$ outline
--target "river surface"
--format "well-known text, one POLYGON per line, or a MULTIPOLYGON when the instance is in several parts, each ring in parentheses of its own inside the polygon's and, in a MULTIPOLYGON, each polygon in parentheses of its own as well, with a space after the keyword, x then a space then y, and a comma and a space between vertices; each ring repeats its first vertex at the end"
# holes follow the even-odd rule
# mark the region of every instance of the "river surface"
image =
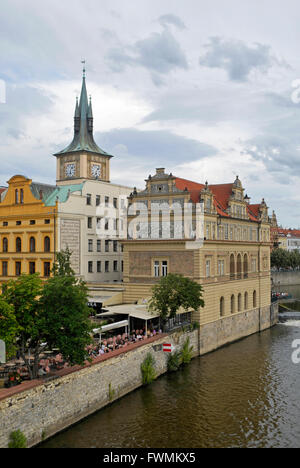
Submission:
POLYGON ((39 447, 50 448, 58 447, 137 448, 191 448, 216 447, 300 447, 300 365, 293 364, 291 359, 293 339, 300 339, 300 320, 278 325, 270 330, 252 336, 203 357, 194 359, 188 367, 176 373, 162 376, 148 387, 139 389, 44 443, 39 447))

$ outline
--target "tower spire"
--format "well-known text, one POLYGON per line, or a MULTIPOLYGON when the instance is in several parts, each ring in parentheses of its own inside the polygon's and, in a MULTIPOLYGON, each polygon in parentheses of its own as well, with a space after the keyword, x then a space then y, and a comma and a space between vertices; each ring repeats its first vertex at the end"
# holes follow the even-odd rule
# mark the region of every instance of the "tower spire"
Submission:
POLYGON ((103 155, 104 156, 113 157, 104 151, 95 143, 93 135, 93 118, 91 96, 89 100, 86 87, 86 61, 82 59, 83 68, 82 85, 81 90, 80 99, 76 98, 76 102, 74 120, 74 136, 70 145, 66 148, 58 153, 55 154, 56 156, 71 153, 84 151, 103 155))

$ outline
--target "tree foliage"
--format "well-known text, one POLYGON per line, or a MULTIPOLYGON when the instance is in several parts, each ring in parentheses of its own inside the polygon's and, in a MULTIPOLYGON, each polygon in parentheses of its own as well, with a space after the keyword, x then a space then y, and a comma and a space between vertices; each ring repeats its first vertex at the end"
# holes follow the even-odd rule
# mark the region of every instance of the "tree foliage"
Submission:
POLYGON ((271 253, 271 267, 278 269, 276 270, 283 269, 291 269, 295 270, 300 268, 300 254, 299 250, 288 251, 280 248, 276 248, 278 249, 274 249, 271 253))
POLYGON ((194 281, 190 280, 190 279, 178 274, 169 274, 168 276, 164 277, 153 287, 152 291, 153 293, 149 303, 150 310, 154 311, 158 311, 163 322, 165 322, 170 318, 175 317, 177 312, 181 307, 186 311, 193 310, 198 310, 199 308, 204 306, 204 302, 202 298, 202 286, 194 281))
POLYGON ((8 303, 0 295, 0 339, 4 341, 6 346, 6 354, 8 359, 15 353, 16 349, 16 339, 19 329, 15 314, 14 307, 8 303))
POLYGON ((3 292, 0 303, 0 334, 5 334, 6 338, 10 339, 9 343, 17 341, 17 348, 28 369, 30 379, 38 377, 39 363, 39 357, 42 350, 58 348, 64 359, 71 365, 84 363, 86 356, 86 347, 91 341, 91 324, 89 320, 89 313, 86 284, 76 278, 71 266, 71 252, 67 251, 57 254, 57 261, 53 269, 53 275, 44 285, 38 274, 30 275, 22 275, 16 280, 9 282, 3 292), (1 320, 1 316, 8 317, 11 321, 4 327, 1 320), (34 359, 32 364, 29 359, 29 353, 34 359))
POLYGON ((38 357, 41 350, 41 346, 43 339, 43 311, 40 307, 39 298, 42 292, 42 282, 38 274, 28 275, 23 274, 16 280, 11 280, 7 285, 3 293, 3 298, 10 306, 14 308, 14 313, 17 324, 18 349, 28 368, 29 374, 31 378, 36 378, 38 369, 38 357), (28 358, 28 353, 32 354, 35 359, 32 367, 28 358))
POLYGON ((82 281, 78 281, 74 276, 60 276, 54 276, 48 280, 44 287, 40 301, 41 307, 45 312, 44 321, 44 336, 48 346, 58 348, 63 356, 71 365, 84 363, 86 356, 86 346, 91 343, 90 330, 91 332, 91 324, 89 320, 89 309, 87 305, 87 289, 85 285, 82 281))

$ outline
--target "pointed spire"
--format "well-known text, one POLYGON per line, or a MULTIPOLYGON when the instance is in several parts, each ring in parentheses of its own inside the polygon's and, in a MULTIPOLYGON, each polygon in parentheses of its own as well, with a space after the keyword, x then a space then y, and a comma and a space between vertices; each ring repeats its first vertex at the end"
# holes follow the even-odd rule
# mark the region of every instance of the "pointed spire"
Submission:
POLYGON ((110 157, 113 157, 104 151, 95 143, 93 135, 93 117, 91 96, 89 100, 86 87, 86 75, 85 60, 83 60, 83 71, 81 92, 79 102, 77 96, 74 119, 74 138, 70 145, 62 151, 56 153, 56 155, 84 151, 95 153, 110 157))

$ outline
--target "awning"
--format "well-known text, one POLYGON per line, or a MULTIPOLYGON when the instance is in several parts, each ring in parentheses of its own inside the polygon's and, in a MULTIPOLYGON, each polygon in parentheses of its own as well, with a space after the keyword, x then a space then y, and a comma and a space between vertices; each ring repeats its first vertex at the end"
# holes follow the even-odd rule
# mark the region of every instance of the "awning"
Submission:
POLYGON ((89 290, 89 294, 88 301, 90 303, 101 303, 103 307, 112 306, 119 304, 122 304, 123 300, 123 290, 121 291, 108 290, 102 289, 104 290, 95 291, 89 290), (92 294, 94 293, 95 295, 92 294))
POLYGON ((124 305, 112 306, 114 307, 109 307, 109 312, 113 312, 115 314, 123 314, 132 317, 144 320, 150 320, 154 318, 159 317, 159 313, 154 313, 152 314, 148 309, 147 305, 127 304, 122 304, 124 305))
MULTIPOLYGON (((127 315, 134 318, 141 319, 147 321, 156 318, 160 317, 160 313, 149 311, 149 310, 147 305, 129 304, 120 305, 109 307, 109 311, 110 313, 127 315)), ((182 308, 180 308, 175 315, 180 315, 188 312, 182 308)))
POLYGON ((97 329, 93 329, 93 333, 101 333, 115 329, 125 327, 129 326, 128 325, 128 320, 123 320, 125 321, 122 321, 114 323, 107 325, 102 326, 102 327, 97 329))

